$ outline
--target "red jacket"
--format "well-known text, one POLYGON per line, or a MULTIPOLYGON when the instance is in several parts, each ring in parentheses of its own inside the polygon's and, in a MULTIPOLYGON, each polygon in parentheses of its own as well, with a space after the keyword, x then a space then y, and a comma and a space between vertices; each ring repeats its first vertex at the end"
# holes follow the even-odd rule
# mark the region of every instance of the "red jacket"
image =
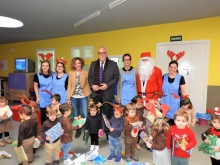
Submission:
MULTIPOLYGON (((149 78, 147 82, 146 89, 145 88, 145 93, 150 93, 152 94, 147 94, 146 97, 150 99, 152 99, 152 97, 156 99, 157 97, 158 99, 158 95, 154 95, 154 97, 152 93, 154 92, 158 92, 159 95, 162 95, 162 73, 160 68, 159 70, 159 68, 155 66, 151 76, 149 78)), ((142 87, 140 79, 140 77, 138 74, 138 82, 137 80, 138 86, 137 84, 138 93, 140 96, 144 96, 140 93, 142 93, 142 89, 141 89, 142 87)))
POLYGON ((191 154, 193 148, 197 143, 196 138, 193 131, 187 126, 183 129, 178 129, 176 125, 175 125, 171 127, 167 134, 167 138, 166 142, 168 150, 169 149, 171 149, 171 155, 176 157, 183 158, 189 158, 191 154), (187 151, 184 151, 179 147, 181 144, 185 144, 186 150, 187 151))

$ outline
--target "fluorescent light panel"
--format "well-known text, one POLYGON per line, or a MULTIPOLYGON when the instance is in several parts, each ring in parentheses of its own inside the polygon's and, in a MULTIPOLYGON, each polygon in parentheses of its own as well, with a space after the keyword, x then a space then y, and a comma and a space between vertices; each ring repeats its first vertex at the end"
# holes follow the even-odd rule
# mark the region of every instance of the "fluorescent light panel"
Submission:
POLYGON ((74 28, 78 27, 79 26, 92 19, 100 15, 100 11, 96 11, 96 12, 88 16, 74 24, 74 28))
POLYGON ((20 21, 9 17, 1 16, 0 17, 0 27, 9 28, 16 28, 24 26, 22 25, 24 24, 20 21))
POLYGON ((114 1, 109 4, 109 8, 111 9, 127 1, 128 0, 116 0, 114 1))

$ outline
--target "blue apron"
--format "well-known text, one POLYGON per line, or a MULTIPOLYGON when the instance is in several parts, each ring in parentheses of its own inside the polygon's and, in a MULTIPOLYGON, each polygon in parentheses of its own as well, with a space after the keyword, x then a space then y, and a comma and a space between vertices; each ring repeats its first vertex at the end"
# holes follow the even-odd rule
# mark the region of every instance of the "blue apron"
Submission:
POLYGON ((67 73, 63 74, 62 78, 58 79, 56 78, 57 76, 57 74, 53 74, 52 87, 53 85, 52 90, 52 94, 59 94, 61 98, 60 103, 60 104, 68 102, 67 101, 67 92, 65 88, 65 82, 68 75, 66 74, 67 73))
POLYGON ((131 102, 132 98, 136 96, 136 93, 134 77, 134 69, 132 69, 129 74, 125 74, 123 70, 122 73, 122 83, 121 96, 120 100, 121 98, 121 103, 122 105, 126 105, 127 103, 131 102))
POLYGON ((48 91, 51 92, 52 86, 52 76, 51 76, 47 78, 46 78, 42 75, 41 75, 38 73, 37 73, 39 81, 40 87, 38 90, 40 102, 40 108, 45 108, 51 104, 51 100, 50 99, 51 95, 48 93, 43 90, 46 90, 48 91))
POLYGON ((175 78, 173 83, 169 83, 168 80, 168 74, 165 74, 164 76, 162 88, 163 94, 164 95, 166 96, 162 96, 161 103, 161 104, 165 104, 164 103, 170 106, 170 110, 167 112, 166 117, 173 119, 174 117, 175 112, 180 108, 180 98, 174 98, 174 96, 170 93, 174 93, 174 94, 179 96, 179 90, 181 75, 179 74, 177 74, 175 78))

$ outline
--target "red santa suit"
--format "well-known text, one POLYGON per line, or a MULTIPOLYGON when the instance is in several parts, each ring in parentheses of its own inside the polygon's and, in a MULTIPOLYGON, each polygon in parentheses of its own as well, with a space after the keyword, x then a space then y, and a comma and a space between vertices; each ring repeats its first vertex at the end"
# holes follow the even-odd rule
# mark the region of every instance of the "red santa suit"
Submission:
MULTIPOLYGON (((157 68, 159 67, 154 66, 153 69, 152 73, 148 79, 146 83, 146 80, 145 82, 141 81, 140 75, 138 75, 138 79, 137 84, 138 93, 141 97, 146 98, 144 97, 151 99, 156 99, 162 95, 162 74, 161 69, 157 68)), ((141 58, 148 57, 152 58, 151 57, 151 53, 149 52, 145 53, 143 53, 141 54, 141 58)))

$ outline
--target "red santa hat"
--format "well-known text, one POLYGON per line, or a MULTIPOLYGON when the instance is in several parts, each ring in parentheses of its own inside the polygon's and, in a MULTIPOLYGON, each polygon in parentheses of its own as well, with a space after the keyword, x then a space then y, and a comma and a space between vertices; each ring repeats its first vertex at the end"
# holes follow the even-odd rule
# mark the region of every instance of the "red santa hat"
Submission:
POLYGON ((140 59, 141 58, 151 58, 151 52, 144 52, 146 53, 141 53, 140 59))
POLYGON ((215 113, 216 115, 220 115, 220 107, 218 106, 219 107, 215 107, 215 113))

